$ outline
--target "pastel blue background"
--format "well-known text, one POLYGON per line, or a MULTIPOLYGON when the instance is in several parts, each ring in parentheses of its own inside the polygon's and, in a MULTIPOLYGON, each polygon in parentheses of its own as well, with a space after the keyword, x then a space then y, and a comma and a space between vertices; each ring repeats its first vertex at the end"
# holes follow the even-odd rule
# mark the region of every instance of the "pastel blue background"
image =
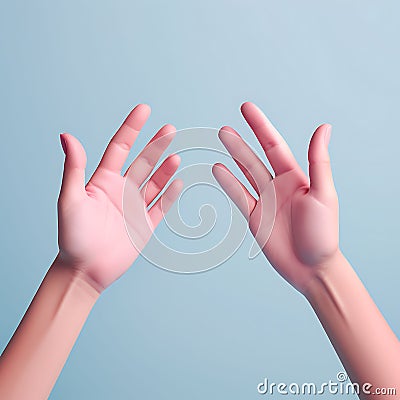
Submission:
MULTIPOLYGON (((341 246, 396 333, 400 335, 398 246, 400 217, 398 208, 400 191, 398 166, 400 86, 399 23, 400 4, 395 1, 204 1, 198 2, 162 1, 37 1, 2 2, 0 9, 1 143, 0 150, 1 194, 0 347, 4 349, 57 251, 56 202, 64 159, 57 133, 68 130, 83 142, 88 155, 88 177, 94 169, 108 139, 131 108, 138 102, 148 102, 154 111, 135 149, 136 153, 158 126, 168 121, 180 128, 199 126, 217 127, 229 123, 240 130, 251 144, 258 145, 240 117, 238 106, 247 99, 258 103, 285 136, 302 165, 306 169, 306 147, 312 131, 321 121, 334 124, 330 149, 341 209, 341 246)), ((320 382, 335 378, 342 367, 308 303, 276 274, 261 255, 251 262, 247 261, 249 238, 229 262, 210 272, 189 276, 166 273, 140 258, 126 275, 104 293, 94 308, 53 391, 51 399, 259 399, 255 386, 265 377, 278 382, 320 382)))

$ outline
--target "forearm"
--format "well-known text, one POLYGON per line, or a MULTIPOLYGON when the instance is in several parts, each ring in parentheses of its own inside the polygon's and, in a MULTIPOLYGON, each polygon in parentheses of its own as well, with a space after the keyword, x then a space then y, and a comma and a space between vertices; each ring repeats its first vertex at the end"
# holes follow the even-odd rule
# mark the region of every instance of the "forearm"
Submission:
POLYGON ((56 261, 50 268, 46 275, 20 324, 0 358, 0 398, 9 400, 20 399, 28 399, 32 400, 47 399, 57 379, 91 309, 98 298, 99 294, 78 272, 60 265, 56 261))
POLYGON ((360 398, 367 399, 374 399, 395 398, 395 396, 372 395, 374 388, 396 388, 397 397, 400 393, 400 343, 369 295, 367 291, 348 262, 340 252, 333 263, 319 272, 305 294, 328 335, 353 383, 369 383, 373 385, 370 395, 360 393, 360 398))

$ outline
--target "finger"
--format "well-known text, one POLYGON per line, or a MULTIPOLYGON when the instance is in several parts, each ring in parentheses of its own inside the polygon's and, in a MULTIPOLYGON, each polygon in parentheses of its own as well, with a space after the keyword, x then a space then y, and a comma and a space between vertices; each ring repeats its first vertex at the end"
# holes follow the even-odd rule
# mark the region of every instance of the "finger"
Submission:
POLYGON ((145 184, 141 190, 141 193, 147 207, 156 197, 157 197, 166 185, 170 179, 176 171, 181 161, 179 155, 173 154, 164 160, 160 167, 159 167, 145 184))
POLYGON ((130 150, 140 131, 150 115, 151 110, 149 106, 144 104, 139 104, 132 110, 121 126, 112 138, 107 147, 99 164, 98 169, 105 169, 112 172, 120 173, 123 166, 129 154, 130 150))
POLYGON ((233 128, 225 126, 219 130, 219 137, 221 141, 227 149, 239 167, 255 190, 259 194, 270 180, 272 180, 272 176, 264 164, 247 144, 233 128))
POLYGON ((161 196, 150 209, 148 212, 151 221, 154 228, 160 223, 164 216, 169 210, 172 205, 178 197, 183 187, 183 182, 179 179, 175 179, 167 188, 161 196))
POLYGON ((328 152, 328 146, 330 138, 331 128, 330 124, 323 124, 317 128, 311 139, 308 152, 310 183, 310 192, 316 199, 323 200, 331 196, 336 193, 335 191, 334 184, 331 170, 329 153, 328 152))
POLYGON ((264 114, 257 106, 249 102, 245 102, 241 107, 241 111, 245 119, 255 134, 263 149, 276 175, 284 173, 299 167, 288 145, 264 114))
POLYGON ((247 220, 248 220, 257 203, 256 199, 251 195, 247 189, 229 170, 225 165, 218 163, 213 166, 212 171, 214 176, 223 189, 237 206, 247 220))
POLYGON ((60 134, 60 139, 65 156, 62 184, 60 195, 64 197, 67 196, 71 198, 76 196, 76 198, 85 194, 85 178, 86 156, 85 150, 79 141, 73 136, 66 133, 60 134))
POLYGON ((132 163, 125 175, 132 169, 130 179, 140 187, 152 171, 162 155, 173 139, 175 135, 176 131, 175 127, 169 124, 167 124, 161 128, 145 147, 132 163))

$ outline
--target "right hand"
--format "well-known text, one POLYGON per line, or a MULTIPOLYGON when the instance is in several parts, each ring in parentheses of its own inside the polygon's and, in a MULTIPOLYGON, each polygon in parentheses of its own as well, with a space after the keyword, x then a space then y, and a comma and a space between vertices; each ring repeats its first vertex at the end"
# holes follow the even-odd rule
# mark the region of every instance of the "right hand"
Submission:
POLYGON ((121 175, 121 170, 136 138, 150 114, 150 106, 140 104, 131 112, 110 142, 96 170, 85 187, 85 177, 86 155, 82 146, 76 138, 69 134, 61 135, 62 146, 66 155, 62 186, 58 202, 59 232, 59 253, 55 263, 79 271, 86 280, 100 292, 121 276, 129 268, 151 236, 152 233, 179 194, 182 188, 182 181, 177 179, 167 186, 168 182, 179 166, 180 158, 176 155, 168 156, 156 171, 152 172, 159 159, 174 137, 176 129, 171 125, 164 125, 131 164, 132 173, 121 175), (131 209, 130 234, 136 242, 134 247, 125 227, 122 204, 124 186, 128 179, 131 194, 131 209), (149 204, 160 194, 159 199, 148 209, 149 204), (142 186, 150 175, 148 182, 142 186))

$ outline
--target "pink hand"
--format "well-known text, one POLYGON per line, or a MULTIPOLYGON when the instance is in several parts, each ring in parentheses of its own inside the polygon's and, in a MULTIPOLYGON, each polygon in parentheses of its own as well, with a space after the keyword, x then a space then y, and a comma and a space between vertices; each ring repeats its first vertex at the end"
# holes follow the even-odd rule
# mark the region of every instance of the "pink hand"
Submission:
POLYGON ((224 189, 237 205, 249 223, 250 229, 271 264, 284 278, 301 292, 305 291, 315 275, 316 270, 323 268, 339 253, 338 240, 338 201, 334 186, 329 162, 328 145, 331 127, 325 124, 317 128, 311 140, 309 148, 309 168, 310 182, 302 170, 284 140, 261 111, 253 103, 244 103, 241 109, 244 117, 256 135, 275 172, 274 179, 263 163, 232 128, 224 127, 220 130, 219 137, 258 194, 258 199, 254 198, 232 173, 223 164, 216 164, 213 169, 214 175, 224 189), (270 237, 264 235, 271 230, 263 216, 272 205, 268 202, 272 183, 275 187, 276 199, 276 217, 270 237))
MULTIPOLYGON (((77 139, 68 134, 61 134, 61 140, 66 157, 65 161, 63 181, 58 203, 59 229, 59 252, 56 264, 81 271, 87 280, 100 292, 121 276, 130 266, 138 255, 141 248, 137 248, 132 244, 124 223, 122 204, 123 191, 127 175, 121 176, 121 170, 132 146, 139 132, 150 115, 150 106, 140 104, 131 112, 110 142, 97 169, 85 187, 85 175, 86 157, 84 149, 77 139)), ((180 160, 179 155, 170 155, 144 185, 144 182, 151 173, 162 154, 174 137, 175 129, 172 125, 164 125, 129 167, 134 170, 128 175, 134 177, 134 182, 130 181, 130 187, 138 201, 137 210, 138 222, 129 230, 141 237, 143 246, 147 243, 153 231, 180 193, 183 183, 179 180, 174 180, 151 208, 147 211, 147 206, 159 195, 179 166, 180 160), (143 213, 148 223, 143 223, 143 213)))

